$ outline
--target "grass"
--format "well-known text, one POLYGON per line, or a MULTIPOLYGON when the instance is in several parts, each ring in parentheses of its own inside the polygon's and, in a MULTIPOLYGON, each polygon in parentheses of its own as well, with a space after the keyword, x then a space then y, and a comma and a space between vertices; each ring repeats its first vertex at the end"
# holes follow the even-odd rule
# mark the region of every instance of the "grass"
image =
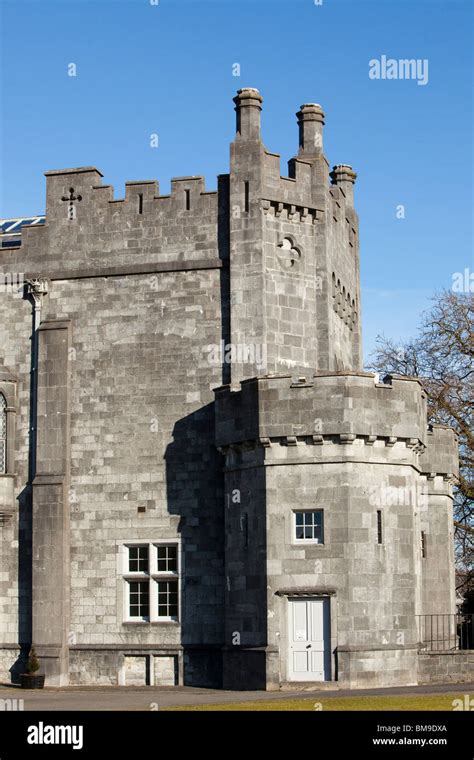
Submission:
POLYGON ((241 702, 164 707, 161 711, 255 711, 387 711, 418 711, 422 710, 435 711, 453 711, 453 699, 463 699, 463 695, 456 693, 449 694, 423 694, 415 695, 332 697, 275 699, 241 702))

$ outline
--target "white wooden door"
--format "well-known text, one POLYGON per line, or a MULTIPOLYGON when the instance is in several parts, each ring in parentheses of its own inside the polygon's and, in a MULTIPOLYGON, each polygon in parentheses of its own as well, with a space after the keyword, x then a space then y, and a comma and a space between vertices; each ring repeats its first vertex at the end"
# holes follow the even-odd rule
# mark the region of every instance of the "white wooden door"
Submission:
POLYGON ((296 598, 298 599, 288 599, 289 609, 289 680, 298 681, 322 681, 330 679, 330 636, 329 599, 296 598))

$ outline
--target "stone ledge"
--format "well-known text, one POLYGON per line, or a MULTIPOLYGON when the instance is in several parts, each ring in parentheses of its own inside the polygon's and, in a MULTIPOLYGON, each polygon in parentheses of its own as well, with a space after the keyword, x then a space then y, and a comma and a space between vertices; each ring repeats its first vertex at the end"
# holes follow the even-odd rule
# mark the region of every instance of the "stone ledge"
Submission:
MULTIPOLYGON (((121 265, 113 267, 98 267, 70 270, 62 270, 54 272, 48 272, 44 275, 50 280, 69 280, 119 276, 151 274, 155 273, 212 269, 219 269, 223 268, 223 263, 221 259, 209 260, 192 260, 174 261, 163 263, 158 263, 126 265, 121 265)), ((38 277, 37 273, 25 273, 25 279, 30 279, 38 277)))
POLYGON ((433 650, 427 651, 419 648, 418 653, 419 655, 434 656, 470 656, 474 657, 474 649, 466 650, 433 650))
POLYGON ((80 651, 121 652, 125 654, 129 652, 137 653, 137 651, 141 651, 149 653, 155 651, 182 651, 185 647, 180 644, 128 644, 123 643, 119 644, 80 644, 70 645, 69 649, 71 652, 80 651))
POLYGON ((291 587, 279 589, 273 593, 278 596, 334 596, 338 593, 336 589, 328 587, 291 587))
POLYGON ((62 169, 54 170, 49 170, 44 172, 44 176, 48 177, 53 176, 84 173, 94 172, 98 174, 102 177, 104 176, 96 167, 92 166, 88 166, 84 167, 79 167, 62 169))
POLYGON ((374 645, 338 645, 336 651, 339 653, 365 652, 388 651, 418 651, 418 645, 391 645, 393 644, 386 645, 376 644, 374 645))
MULTIPOLYGON (((230 443, 219 446, 219 449, 251 450, 259 445, 265 448, 271 448, 274 444, 289 447, 301 445, 318 445, 331 444, 351 446, 358 440, 362 440, 366 446, 373 446, 376 441, 383 441, 386 447, 392 448, 397 443, 405 443, 405 447, 417 451, 424 450, 424 444, 418 439, 392 436, 339 433, 330 434, 298 435, 262 436, 258 438, 243 440, 236 443, 230 443)), ((446 478, 451 478, 452 474, 443 474, 446 478)), ((435 473, 433 476, 443 473, 435 473)))
POLYGON ((239 653, 244 652, 254 652, 279 653, 279 648, 275 646, 260 646, 238 645, 225 645, 221 647, 221 651, 228 653, 233 652, 239 653))

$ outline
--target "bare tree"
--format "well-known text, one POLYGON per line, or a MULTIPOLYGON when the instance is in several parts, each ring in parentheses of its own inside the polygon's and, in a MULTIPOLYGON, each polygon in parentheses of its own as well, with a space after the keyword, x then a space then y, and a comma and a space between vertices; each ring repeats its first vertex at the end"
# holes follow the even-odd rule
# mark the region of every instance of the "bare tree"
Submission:
POLYGON ((377 337, 376 348, 371 358, 371 370, 420 377, 427 392, 429 422, 451 425, 459 436, 460 472, 459 481, 454 490, 454 518, 459 592, 464 594, 474 587, 474 444, 473 420, 474 396, 474 295, 443 291, 433 298, 434 305, 423 317, 417 336, 413 339, 401 344, 381 336, 377 337))

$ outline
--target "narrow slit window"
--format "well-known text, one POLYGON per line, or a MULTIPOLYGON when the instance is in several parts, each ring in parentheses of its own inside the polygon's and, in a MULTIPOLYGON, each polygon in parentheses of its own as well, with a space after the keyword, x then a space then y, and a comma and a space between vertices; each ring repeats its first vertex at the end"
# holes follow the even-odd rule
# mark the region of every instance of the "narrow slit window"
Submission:
POLYGON ((6 408, 7 406, 5 396, 0 393, 0 474, 6 474, 7 460, 7 417, 6 408))
POLYGON ((245 180, 244 185, 244 206, 245 212, 249 212, 249 182, 245 180))
POLYGON ((139 214, 143 214, 143 194, 141 193, 139 194, 138 195, 138 212, 139 214))
POLYGON ((427 554, 426 547, 426 536, 425 531, 421 531, 421 554, 422 558, 426 558, 427 554))
POLYGON ((382 512, 381 510, 377 510, 377 538, 378 544, 382 544, 383 542, 383 533, 382 516, 382 512))
POLYGON ((244 513, 240 519, 240 524, 241 530, 243 534, 243 540, 245 548, 248 548, 249 544, 249 530, 248 513, 244 513))
POLYGON ((185 191, 185 206, 187 211, 189 211, 191 207, 190 200, 190 191, 191 190, 187 189, 185 191))

